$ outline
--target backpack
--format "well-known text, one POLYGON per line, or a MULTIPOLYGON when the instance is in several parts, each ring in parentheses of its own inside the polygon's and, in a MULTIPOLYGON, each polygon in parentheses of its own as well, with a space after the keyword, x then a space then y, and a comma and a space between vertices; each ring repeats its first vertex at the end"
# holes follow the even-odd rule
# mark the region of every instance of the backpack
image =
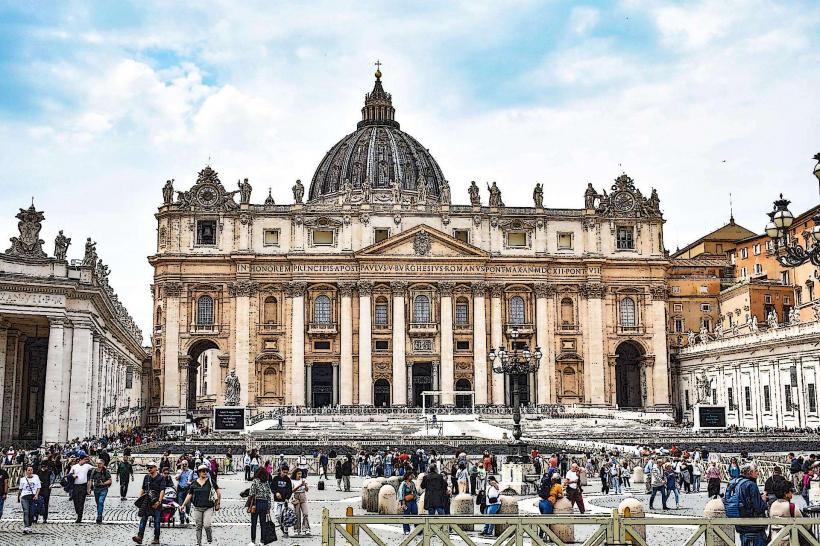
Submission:
POLYGON ((743 499, 741 494, 743 490, 739 487, 748 478, 742 477, 731 479, 727 486, 724 497, 725 513, 728 518, 734 518, 749 517, 750 511, 748 504, 749 499, 743 499))
POLYGON ((550 487, 551 483, 551 477, 548 473, 542 476, 539 484, 538 493, 539 498, 543 499, 547 499, 549 496, 550 487))

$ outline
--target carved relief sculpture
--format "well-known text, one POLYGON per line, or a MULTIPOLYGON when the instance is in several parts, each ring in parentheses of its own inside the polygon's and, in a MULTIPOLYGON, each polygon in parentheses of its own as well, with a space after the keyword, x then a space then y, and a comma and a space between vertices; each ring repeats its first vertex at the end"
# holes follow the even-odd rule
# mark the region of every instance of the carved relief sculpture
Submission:
POLYGON ((46 254, 42 248, 44 241, 38 238, 39 236, 44 218, 43 212, 36 210, 33 204, 27 209, 20 209, 20 212, 15 216, 19 220, 18 225, 19 237, 13 237, 10 239, 12 246, 6 250, 5 254, 26 258, 47 258, 46 254))
POLYGON ((68 248, 71 242, 71 238, 64 237, 63 230, 59 230, 58 236, 55 239, 55 247, 54 254, 55 258, 59 261, 66 261, 66 257, 68 248))
POLYGON ((428 235, 426 231, 419 231, 414 238, 413 246, 415 254, 419 256, 424 256, 428 255, 431 249, 431 243, 428 235))
POLYGON ((239 297, 247 296, 248 297, 255 295, 258 291, 259 287, 259 283, 255 281, 245 280, 241 280, 230 284, 229 285, 229 291, 232 296, 239 297))

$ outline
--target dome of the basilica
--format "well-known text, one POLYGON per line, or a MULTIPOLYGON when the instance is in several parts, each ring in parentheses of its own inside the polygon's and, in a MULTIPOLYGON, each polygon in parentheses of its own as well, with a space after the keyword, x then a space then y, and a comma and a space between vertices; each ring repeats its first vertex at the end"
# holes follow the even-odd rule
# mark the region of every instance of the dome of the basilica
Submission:
POLYGON ((420 184, 425 183, 427 201, 438 202, 445 179, 439 166, 428 150, 410 135, 400 129, 399 123, 395 119, 395 112, 390 94, 384 91, 381 81, 381 72, 377 70, 373 91, 365 96, 365 104, 362 110, 362 118, 355 131, 345 136, 329 150, 319 165, 312 179, 308 197, 309 201, 320 201, 327 196, 334 196, 348 193, 351 201, 371 200, 377 202, 388 202, 395 198, 396 192, 394 186, 397 181, 400 185, 400 195, 417 201, 426 194, 420 184))

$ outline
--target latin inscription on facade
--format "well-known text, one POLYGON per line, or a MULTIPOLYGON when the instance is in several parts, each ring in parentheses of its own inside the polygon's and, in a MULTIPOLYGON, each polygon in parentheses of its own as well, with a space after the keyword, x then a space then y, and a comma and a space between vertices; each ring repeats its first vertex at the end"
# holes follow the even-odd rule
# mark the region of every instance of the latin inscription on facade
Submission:
POLYGON ((239 273, 303 274, 308 273, 329 274, 346 273, 427 274, 478 275, 487 275, 573 277, 581 277, 600 274, 600 268, 596 266, 588 267, 577 267, 526 265, 462 264, 443 264, 419 262, 405 262, 403 263, 296 264, 238 264, 237 269, 239 273))
POLYGON ((48 307, 65 307, 66 301, 64 295, 23 293, 15 292, 0 292, 0 305, 4 304, 9 305, 35 306, 48 307))

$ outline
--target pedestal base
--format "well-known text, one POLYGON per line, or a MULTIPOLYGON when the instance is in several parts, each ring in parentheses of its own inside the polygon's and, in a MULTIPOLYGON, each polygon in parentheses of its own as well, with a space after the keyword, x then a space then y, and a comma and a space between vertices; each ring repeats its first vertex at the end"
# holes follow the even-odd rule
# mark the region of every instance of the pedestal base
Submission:
POLYGON ((535 473, 532 465, 528 463, 510 462, 502 464, 501 473, 499 484, 502 494, 508 489, 513 491, 518 495, 530 495, 535 493, 538 487, 526 481, 527 474, 535 473))

